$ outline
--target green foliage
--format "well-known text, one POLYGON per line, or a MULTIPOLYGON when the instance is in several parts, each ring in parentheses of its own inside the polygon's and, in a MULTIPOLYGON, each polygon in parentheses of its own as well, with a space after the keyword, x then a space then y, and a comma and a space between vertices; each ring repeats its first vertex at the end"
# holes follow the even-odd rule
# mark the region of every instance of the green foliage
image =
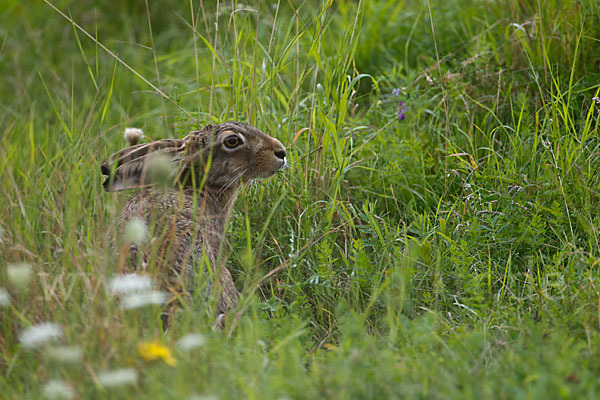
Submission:
POLYGON ((130 2, 51 0, 33 5, 9 0, 0 6, 0 194, 0 388, 7 399, 49 397, 47 383, 56 378, 68 384, 79 398, 191 398, 195 395, 225 398, 597 398, 600 392, 599 279, 600 174, 599 101, 600 10, 595 0, 505 1, 316 1, 245 4, 234 2, 130 2), (141 127, 149 138, 179 137, 200 125, 237 119, 257 126, 287 144, 291 167, 284 174, 249 187, 238 200, 227 235, 228 265, 242 294, 238 308, 227 316, 222 331, 210 310, 216 298, 184 298, 168 332, 162 332, 159 306, 126 311, 106 287, 119 263, 109 237, 127 193, 105 194, 99 176, 100 161, 125 145, 122 133, 127 126, 141 127), (20 335, 31 325, 47 321, 58 323, 64 333, 59 343, 80 348, 84 357, 74 363, 57 360, 49 348, 27 349, 20 335), (142 360, 137 344, 156 340, 172 351, 177 365, 142 360), (120 387, 103 388, 100 372, 131 367, 139 373, 134 383, 120 387), (17 290, 6 267, 23 261, 33 266, 33 278, 27 290, 17 290), (181 350, 177 341, 188 333, 201 333, 204 343, 193 350, 181 350))

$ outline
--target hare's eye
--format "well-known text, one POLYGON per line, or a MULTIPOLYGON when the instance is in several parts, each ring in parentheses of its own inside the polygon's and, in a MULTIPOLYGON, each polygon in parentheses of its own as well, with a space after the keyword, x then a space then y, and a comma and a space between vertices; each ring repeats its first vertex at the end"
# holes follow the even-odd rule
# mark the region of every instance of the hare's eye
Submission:
POLYGON ((223 143, 226 148, 232 149, 241 145, 243 142, 239 136, 235 135, 231 135, 227 137, 226 137, 223 143))

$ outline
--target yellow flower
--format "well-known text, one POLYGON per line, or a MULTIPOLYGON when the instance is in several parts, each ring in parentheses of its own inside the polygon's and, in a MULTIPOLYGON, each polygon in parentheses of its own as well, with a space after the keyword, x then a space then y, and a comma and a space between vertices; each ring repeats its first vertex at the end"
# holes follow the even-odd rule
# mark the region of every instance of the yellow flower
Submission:
POLYGON ((176 366, 176 360, 172 355, 171 350, 163 345, 157 341, 152 341, 150 342, 142 342, 138 344, 138 352, 141 357, 142 358, 147 361, 151 361, 161 359, 167 364, 171 366, 176 366))

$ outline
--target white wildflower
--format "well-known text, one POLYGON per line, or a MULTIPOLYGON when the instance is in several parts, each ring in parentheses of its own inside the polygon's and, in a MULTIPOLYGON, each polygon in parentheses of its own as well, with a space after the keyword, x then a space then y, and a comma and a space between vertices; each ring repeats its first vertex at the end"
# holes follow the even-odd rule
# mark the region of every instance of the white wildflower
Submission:
POLYGON ((50 380, 44 385, 43 390, 44 397, 48 399, 71 399, 75 398, 75 393, 73 389, 62 380, 50 380))
POLYGON ((31 326, 21 333, 19 338, 24 347, 29 348, 37 347, 51 340, 59 338, 63 336, 62 330, 59 325, 54 323, 47 322, 31 326))
POLYGON ((204 335, 195 333, 191 333, 183 336, 177 341, 176 346, 182 350, 190 350, 205 345, 206 339, 204 335))
POLYGON ((10 303, 10 297, 8 293, 4 288, 0 288, 0 307, 5 307, 9 305, 10 303))
POLYGON ((146 240, 148 236, 148 229, 145 221, 140 218, 133 218, 127 222, 124 229, 124 237, 126 241, 137 244, 143 244, 146 240))
POLYGON ((150 277, 145 275, 130 274, 116 276, 112 279, 109 284, 110 289, 113 294, 126 294, 134 292, 149 291, 152 287, 152 281, 150 277))
POLYGON ((52 359, 59 362, 68 363, 77 363, 81 361, 83 357, 83 353, 82 349, 76 346, 58 346, 56 347, 51 347, 47 349, 47 356, 52 359))
POLYGON ((32 270, 32 266, 27 263, 18 263, 16 264, 9 264, 7 267, 7 277, 9 282, 18 289, 21 290, 26 289, 31 279, 32 270))
POLYGON ((127 295, 123 298, 122 305, 123 309, 130 309, 139 308, 148 305, 160 305, 165 303, 167 299, 167 294, 163 292, 154 291, 152 292, 143 292, 131 293, 127 295))
POLYGON ((131 146, 138 144, 144 136, 144 134, 142 130, 138 128, 126 128, 124 134, 124 138, 128 143, 131 146))
POLYGON ((126 368, 109 371, 99 372, 97 376, 99 384, 105 387, 113 387, 131 384, 135 384, 137 381, 138 374, 136 370, 132 368, 126 368))

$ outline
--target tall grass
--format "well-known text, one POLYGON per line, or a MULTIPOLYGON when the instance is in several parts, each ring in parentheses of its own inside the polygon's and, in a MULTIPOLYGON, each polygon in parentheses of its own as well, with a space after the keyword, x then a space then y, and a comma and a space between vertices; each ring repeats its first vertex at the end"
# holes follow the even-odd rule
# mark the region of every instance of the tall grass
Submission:
POLYGON ((80 398, 192 398, 198 396, 265 398, 389 398, 596 398, 598 394, 600 306, 598 291, 600 158, 598 124, 600 10, 594 0, 473 2, 458 1, 306 1, 243 3, 233 2, 49 2, 29 4, 9 0, 0 5, 0 191, 0 285, 11 298, 0 310, 0 383, 7 399, 52 397, 50 380, 61 380, 80 398), (138 126, 151 138, 180 137, 200 125, 238 119, 263 129, 287 144, 291 167, 284 175, 253 185, 238 200, 227 234, 228 265, 243 296, 237 309, 226 317, 225 330, 218 330, 208 302, 199 295, 183 304, 168 332, 162 331, 159 306, 127 311, 104 287, 117 272, 117 261, 108 238, 127 193, 105 194, 98 172, 101 161, 124 145, 123 128, 138 126), (64 334, 56 343, 28 350, 19 336, 30 326, 46 321, 58 323, 64 334), (137 345, 155 341, 173 353, 177 365, 145 361, 137 345), (139 374, 132 383, 106 389, 101 372, 132 367, 139 374), (18 263, 28 263, 34 269, 28 287, 19 289, 7 270, 18 263), (177 340, 189 333, 202 333, 204 343, 193 350, 177 350, 177 340), (82 358, 69 364, 60 354, 69 352, 58 344, 82 349, 82 358))

